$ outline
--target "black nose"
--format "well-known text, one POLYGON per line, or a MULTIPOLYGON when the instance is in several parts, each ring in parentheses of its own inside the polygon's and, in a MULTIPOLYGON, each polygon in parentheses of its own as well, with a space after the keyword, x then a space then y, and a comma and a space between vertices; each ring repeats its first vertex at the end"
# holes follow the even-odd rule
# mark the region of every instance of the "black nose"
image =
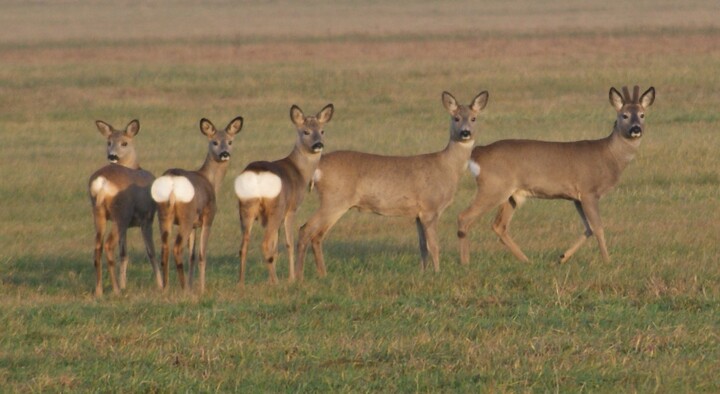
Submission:
POLYGON ((460 132, 460 136, 463 138, 469 138, 471 136, 471 132, 468 130, 463 130, 460 132))
POLYGON ((225 160, 230 158, 230 153, 226 151, 224 151, 219 154, 220 159, 225 160))
POLYGON ((109 154, 107 157, 108 160, 112 162, 115 162, 119 160, 119 157, 117 155, 113 154, 109 154))
POLYGON ((640 126, 634 125, 636 126, 631 127, 629 131, 631 135, 632 134, 640 134, 642 133, 642 129, 640 126))
POLYGON ((313 151, 320 151, 324 148, 324 144, 320 142, 316 142, 312 147, 313 151))

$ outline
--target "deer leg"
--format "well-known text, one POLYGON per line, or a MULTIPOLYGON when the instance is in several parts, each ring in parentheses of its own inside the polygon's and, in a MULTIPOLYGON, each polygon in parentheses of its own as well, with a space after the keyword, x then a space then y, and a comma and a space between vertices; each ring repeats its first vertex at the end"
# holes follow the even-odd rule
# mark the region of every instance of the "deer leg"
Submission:
POLYGON ((198 273, 199 275, 199 291, 201 295, 205 291, 206 277, 207 248, 211 228, 211 224, 204 220, 200 232, 199 259, 198 273))
POLYGON ((103 295, 102 278, 102 255, 104 234, 105 232, 107 220, 104 212, 97 208, 94 212, 94 219, 96 231, 95 234, 94 259, 94 264, 96 272, 96 280, 95 295, 99 297, 103 295))
POLYGON ((256 219, 259 209, 257 205, 240 202, 239 207, 240 224, 242 232, 241 244, 239 254, 240 263, 239 272, 239 285, 244 285, 246 273, 246 261, 252 229, 256 219))
POLYGON ((497 215, 492 226, 493 231, 499 236, 502 243, 509 248, 511 252, 515 257, 524 262, 529 262, 529 260, 519 247, 509 235, 509 228, 514 212, 519 205, 513 197, 509 197, 508 200, 500 205, 497 215))
POLYGON ((115 264, 114 251, 117 244, 118 238, 118 230, 115 224, 112 228, 105 241, 105 249, 106 257, 108 264, 108 270, 114 293, 119 295, 120 291, 115 272, 115 264))
POLYGON ((423 272, 426 268, 427 264, 428 250, 427 241, 426 237, 425 230, 421 222, 419 216, 416 219, 416 226, 418 234, 419 245, 421 257, 421 269, 423 272))
POLYGON ((174 247, 174 254, 178 278, 182 289, 189 290, 188 282, 187 282, 184 271, 184 264, 183 248, 187 241, 189 234, 192 230, 192 224, 183 223, 179 227, 174 247))
POLYGON ((189 233, 188 240, 189 264, 188 277, 189 287, 192 288, 195 273, 196 263, 196 230, 192 229, 189 233))
POLYGON ((278 216, 279 217, 269 217, 262 244, 262 251, 264 259, 268 267, 269 273, 269 283, 274 284, 278 284, 278 279, 276 273, 276 264, 278 256, 278 235, 282 217, 278 216))
POLYGON ((427 249, 433 261, 433 266, 434 272, 439 272, 439 246, 437 238, 437 225, 439 217, 437 213, 432 213, 429 215, 425 215, 421 214, 419 218, 425 233, 427 249))
POLYGON ((120 262, 119 271, 119 286, 121 290, 126 290, 127 278, 128 259, 127 248, 127 224, 123 223, 118 223, 118 231, 119 239, 118 237, 119 253, 120 262))
POLYGON ((458 233, 460 256, 460 261, 462 265, 467 265, 470 260, 470 246, 467 238, 468 232, 472 224, 482 215, 509 198, 510 194, 505 194, 487 195, 482 192, 487 188, 478 182, 478 189, 474 199, 470 206, 460 213, 458 217, 458 233))
POLYGON ((571 247, 560 256, 560 264, 564 263, 584 244, 587 239, 593 235, 593 232, 587 218, 580 201, 574 201, 574 204, 579 215, 582 221, 585 228, 585 231, 571 247))
POLYGON ((595 236, 596 236, 603 260, 606 262, 610 262, 609 254, 607 249, 604 235, 604 231, 599 211, 599 198, 594 197, 592 198, 586 199, 581 202, 583 211, 584 211, 591 229, 595 236))
POLYGON ((289 274, 288 281, 292 283, 295 281, 295 273, 294 250, 294 241, 293 237, 294 227, 294 222, 295 216, 294 212, 288 212, 285 217, 284 222, 285 244, 288 256, 288 264, 289 274))
POLYGON ((154 246, 152 234, 152 220, 150 222, 143 224, 141 228, 143 239, 148 257, 152 266, 153 271, 158 289, 162 289, 163 285, 162 275, 158 263, 156 259, 154 246))
POLYGON ((169 248, 170 236, 174 219, 173 214, 171 211, 172 208, 166 205, 159 205, 159 224, 161 235, 161 262, 163 274, 163 284, 164 288, 167 288, 169 284, 169 248))
POLYGON ((316 212, 300 230, 296 268, 296 274, 299 280, 303 280, 303 267, 306 248, 310 242, 312 245, 317 270, 319 277, 324 277, 326 273, 322 248, 322 242, 328 231, 350 207, 344 207, 331 211, 327 209, 323 210, 322 205, 320 210, 316 212))

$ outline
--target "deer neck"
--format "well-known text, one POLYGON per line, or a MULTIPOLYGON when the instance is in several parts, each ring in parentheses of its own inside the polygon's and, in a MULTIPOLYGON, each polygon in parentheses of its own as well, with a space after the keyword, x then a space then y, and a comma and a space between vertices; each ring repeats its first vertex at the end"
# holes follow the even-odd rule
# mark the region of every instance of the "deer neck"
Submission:
POLYGON ((639 148, 640 142, 640 138, 631 140, 623 137, 617 127, 616 125, 610 136, 606 138, 608 146, 608 149, 612 155, 620 170, 623 170, 634 158, 639 148))
POLYGON ((204 164, 202 166, 197 172, 206 178, 210 182, 214 189, 216 196, 219 191, 220 185, 227 171, 228 167, 229 161, 221 161, 219 162, 215 160, 209 152, 205 160, 204 164))
POLYGON ((141 168, 140 167, 137 158, 136 154, 133 150, 133 152, 129 153, 119 161, 116 163, 121 166, 136 170, 141 168))
POLYGON ((319 163, 321 155, 320 153, 311 153, 304 151, 302 147, 298 144, 296 144, 292 152, 286 158, 296 169, 302 178, 304 186, 305 185, 309 184, 319 163))
POLYGON ((463 142, 451 140, 446 147, 441 153, 441 155, 446 162, 453 168, 457 168, 459 173, 467 167, 468 159, 469 161, 474 145, 474 140, 466 141, 463 142))

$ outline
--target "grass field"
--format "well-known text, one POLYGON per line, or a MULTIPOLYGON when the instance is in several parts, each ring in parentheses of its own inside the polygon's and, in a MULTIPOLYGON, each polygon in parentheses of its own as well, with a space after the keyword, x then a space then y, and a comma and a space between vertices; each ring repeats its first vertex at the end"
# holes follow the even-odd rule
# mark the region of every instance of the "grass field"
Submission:
MULTIPOLYGON (((482 392, 536 392, 720 392, 720 155, 720 6, 707 1, 542 1, 431 1, 308 2, 301 7, 290 1, 197 3, 164 0, 157 2, 0 2, 0 391, 265 392, 291 391, 482 392), (310 255, 303 284, 267 286, 267 269, 260 262, 260 230, 254 233, 246 287, 236 287, 240 231, 232 180, 250 160, 281 158, 290 151, 295 137, 287 112, 293 103, 312 114, 331 101, 337 110, 326 132, 326 150, 353 149, 386 154, 417 154, 442 149, 447 142, 448 117, 439 98, 446 89, 465 104, 481 90, 490 90, 490 101, 480 120, 479 145, 507 137, 564 140, 600 138, 610 133, 615 114, 607 99, 608 88, 626 85, 655 86, 658 96, 649 113, 641 152, 601 205, 612 262, 604 264, 593 239, 563 267, 554 262, 583 230, 570 202, 530 200, 514 217, 512 234, 533 262, 520 264, 495 238, 488 214, 472 229, 472 264, 459 266, 455 220, 475 192, 469 173, 441 223, 441 273, 420 273, 414 221, 348 212, 333 229, 324 245, 329 276, 318 279, 310 255), (128 290, 120 296, 93 297, 93 227, 86 187, 89 175, 105 163, 104 141, 93 124, 99 118, 119 127, 138 117, 142 126, 136 141, 141 165, 157 175, 169 167, 197 168, 207 149, 197 123, 204 116, 223 126, 237 114, 246 118, 219 199, 219 210, 210 241, 207 293, 201 296, 181 293, 173 271, 168 292, 155 290, 138 229, 129 231, 130 263, 128 290)), ((300 212, 299 224, 317 207, 317 197, 310 194, 300 212)), ((287 278, 286 255, 282 249, 278 275, 287 278)))

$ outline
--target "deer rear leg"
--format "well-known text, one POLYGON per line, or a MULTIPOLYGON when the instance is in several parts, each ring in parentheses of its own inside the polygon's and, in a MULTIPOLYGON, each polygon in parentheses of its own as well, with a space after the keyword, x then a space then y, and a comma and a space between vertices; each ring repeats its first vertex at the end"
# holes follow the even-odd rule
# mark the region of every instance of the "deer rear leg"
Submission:
POLYGON ((115 263, 114 252, 117 245, 118 237, 118 233, 117 226, 113 226, 105 241, 105 249, 106 257, 108 264, 108 270, 114 294, 119 294, 120 292, 115 272, 115 263))
POLYGON ((247 254, 249 246, 252 229, 259 212, 259 205, 241 201, 239 204, 239 208, 240 224, 242 232, 241 244, 239 254, 240 263, 239 270, 239 280, 238 284, 241 286, 244 285, 246 273, 246 266, 247 254))
POLYGON ((502 243, 509 248, 511 252, 515 257, 524 262, 529 262, 528 257, 524 254, 520 248, 509 235, 509 228, 514 212, 518 206, 516 200, 511 196, 508 200, 500 205, 497 215, 492 226, 494 232, 499 236, 502 243))
POLYGON ((121 226, 121 224, 118 224, 118 232, 119 236, 118 240, 120 264, 119 269, 119 286, 121 290, 125 290, 127 283, 127 272, 129 261, 127 250, 127 225, 121 226))
POLYGON ((276 272, 276 263, 278 256, 277 246, 278 238, 278 227, 269 225, 266 229, 264 238, 262 244, 262 249, 263 257, 267 265, 269 273, 269 283, 273 284, 277 284, 278 280, 276 272))
POLYGON ((154 246, 152 234, 152 222, 144 224, 141 228, 144 243, 148 257, 152 266, 153 272, 158 289, 163 289, 163 281, 161 272, 160 268, 156 259, 154 246))
POLYGON ((172 209, 166 206, 160 206, 159 220, 159 224, 161 236, 161 261, 163 281, 163 287, 168 289, 169 281, 169 258, 170 250, 169 246, 172 227, 174 219, 173 214, 168 210, 172 209))
POLYGON ((173 250, 179 282, 183 290, 189 290, 189 286, 184 270, 184 261, 183 248, 189 237, 189 233, 193 230, 190 224, 180 225, 179 228, 173 250))
POLYGON ((194 278, 196 266, 196 230, 194 229, 189 232, 188 238, 188 242, 187 246, 188 246, 189 261, 188 278, 189 286, 192 287, 193 285, 194 278))
POLYGON ((204 293, 206 285, 206 273, 207 251, 207 247, 211 229, 211 225, 204 220, 200 232, 199 259, 198 273, 199 289, 200 294, 204 293))
POLYGON ((96 280, 95 295, 99 297, 103 295, 102 278, 102 255, 104 235, 107 221, 105 216, 101 211, 97 210, 94 213, 96 233, 95 234, 94 259, 94 264, 96 272, 96 280))

